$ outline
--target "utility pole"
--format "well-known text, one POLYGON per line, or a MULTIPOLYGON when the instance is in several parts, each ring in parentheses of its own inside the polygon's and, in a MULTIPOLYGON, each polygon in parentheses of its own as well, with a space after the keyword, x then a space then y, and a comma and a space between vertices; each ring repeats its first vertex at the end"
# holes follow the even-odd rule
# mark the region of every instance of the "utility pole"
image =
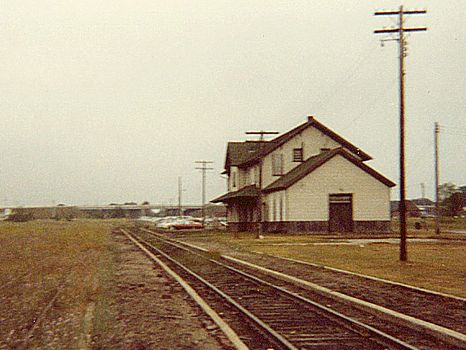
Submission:
POLYGON ((439 159, 438 144, 439 134, 440 130, 438 122, 435 122, 434 132, 435 156, 435 213, 436 211, 435 220, 435 230, 436 234, 440 234, 440 218, 439 193, 439 159))
POLYGON ((244 133, 248 135, 260 135, 259 141, 264 141, 264 135, 270 135, 279 134, 279 132, 271 131, 248 131, 244 133))
POLYGON ((408 261, 407 255, 406 242, 407 231, 406 228, 406 204, 405 197, 406 193, 405 178, 405 139, 404 88, 404 78, 405 74, 404 65, 404 59, 407 55, 405 46, 406 44, 404 32, 409 32, 426 31, 427 27, 422 27, 406 28, 403 26, 404 22, 404 15, 425 14, 426 10, 403 10, 403 6, 400 6, 398 11, 378 11, 373 14, 377 16, 398 16, 398 28, 387 28, 375 30, 374 33, 378 34, 399 33, 396 39, 382 39, 382 42, 393 40, 398 41, 399 45, 399 86, 400 116, 400 200, 399 205, 400 227, 400 261, 408 261))
POLYGON ((178 178, 178 213, 181 218, 182 215, 182 181, 180 175, 178 178))
MULTIPOLYGON (((256 232, 256 239, 259 239, 263 232, 263 224, 265 215, 262 203, 262 183, 263 163, 261 158, 259 165, 259 195, 258 202, 259 210, 258 212, 260 216, 258 222, 259 220, 259 226, 256 232)), ((274 135, 279 134, 279 132, 273 131, 266 131, 260 130, 262 131, 248 131, 244 133, 247 135, 260 135, 259 139, 260 143, 259 153, 262 153, 264 139, 264 135, 274 135)))
POLYGON ((196 167, 195 169, 201 170, 202 174, 202 212, 203 224, 205 220, 205 210, 206 186, 206 172, 209 170, 213 170, 213 168, 209 167, 207 167, 207 164, 212 164, 213 162, 214 161, 209 161, 204 160, 200 161, 195 161, 195 163, 201 164, 201 167, 196 167))

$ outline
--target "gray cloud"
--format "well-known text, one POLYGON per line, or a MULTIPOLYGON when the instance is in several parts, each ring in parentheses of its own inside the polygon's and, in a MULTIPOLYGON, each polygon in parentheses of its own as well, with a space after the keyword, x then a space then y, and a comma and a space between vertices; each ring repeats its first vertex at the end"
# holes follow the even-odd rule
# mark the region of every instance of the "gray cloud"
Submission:
MULTIPOLYGON (((374 156, 371 165, 396 182, 398 178, 398 116, 397 49, 395 42, 381 48, 373 29, 393 24, 388 18, 375 18, 372 14, 376 8, 397 8, 395 1, 295 1, 291 2, 235 1, 67 1, 2 1, 0 17, 1 130, 0 135, 0 202, 8 204, 49 204, 53 201, 75 204, 127 201, 176 202, 178 176, 182 176, 186 191, 184 195, 186 202, 200 203, 201 179, 193 162, 200 159, 214 160, 215 171, 208 174, 208 198, 225 191, 225 180, 220 177, 227 140, 245 140, 244 131, 254 129, 285 131, 300 123, 310 114, 374 156)), ((441 180, 466 184, 466 124, 464 99, 466 50, 465 4, 459 1, 424 1, 428 15, 409 19, 408 25, 427 25, 430 31, 409 36, 409 55, 407 59, 408 196, 420 196, 420 182, 426 183, 429 196, 433 194, 433 123, 437 121, 446 126, 441 137, 441 180)), ((419 2, 408 2, 405 6, 419 6, 419 2)))

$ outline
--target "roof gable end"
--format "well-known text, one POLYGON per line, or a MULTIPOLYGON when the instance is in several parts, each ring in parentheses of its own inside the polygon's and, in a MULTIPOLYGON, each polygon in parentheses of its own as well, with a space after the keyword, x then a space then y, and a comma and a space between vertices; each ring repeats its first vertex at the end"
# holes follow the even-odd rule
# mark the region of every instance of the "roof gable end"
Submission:
POLYGON ((363 161, 366 161, 372 159, 372 157, 327 127, 315 119, 314 117, 310 116, 306 122, 279 136, 269 141, 264 143, 263 147, 254 155, 237 165, 241 167, 247 167, 258 162, 262 158, 275 150, 309 127, 314 127, 318 130, 344 147, 354 154, 358 155, 363 161))
POLYGON ((300 180, 324 164, 337 155, 340 155, 351 162, 370 175, 389 187, 395 186, 394 183, 379 173, 365 164, 360 160, 341 147, 321 153, 320 154, 310 158, 268 186, 263 191, 266 193, 286 189, 300 180))

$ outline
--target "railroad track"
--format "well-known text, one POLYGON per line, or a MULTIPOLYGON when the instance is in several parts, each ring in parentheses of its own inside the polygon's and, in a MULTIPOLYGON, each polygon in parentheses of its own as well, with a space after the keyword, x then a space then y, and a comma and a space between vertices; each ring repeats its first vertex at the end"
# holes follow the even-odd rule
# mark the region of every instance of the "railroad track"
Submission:
MULTIPOLYGON (((324 266, 286 258, 271 256, 264 254, 248 254, 246 261, 223 255, 224 258, 244 265, 250 263, 262 267, 272 266, 274 271, 286 275, 292 276, 299 280, 310 281, 314 284, 348 296, 392 310, 394 313, 398 313, 440 326, 462 335, 466 334, 466 299, 459 297, 411 286, 404 284, 324 266)), ((194 249, 201 250, 202 248, 183 242, 178 242, 194 249)), ((147 233, 158 234, 147 229, 147 233)))
POLYGON ((466 333, 466 299, 459 297, 431 291, 373 277, 352 273, 346 271, 296 260, 269 256, 262 254, 248 256, 248 261, 264 267, 273 266, 276 271, 318 284, 329 289, 391 309, 397 312, 430 322, 461 333, 466 333))
POLYGON ((64 288, 64 282, 61 282, 58 286, 51 291, 51 296, 49 300, 43 307, 40 311, 39 314, 34 317, 22 342, 17 348, 19 350, 25 350, 29 349, 29 345, 34 336, 35 333, 38 328, 56 302, 59 296, 62 292, 64 288))
POLYGON ((61 281, 54 286, 39 290, 38 301, 19 310, 13 306, 10 310, 8 318, 0 321, 2 336, 0 340, 0 349, 14 349, 21 350, 31 349, 30 345, 36 338, 41 338, 42 334, 38 331, 43 325, 44 321, 49 316, 62 293, 65 287, 66 281, 61 281))
MULTIPOLYGON (((422 348, 438 349, 455 348, 462 349, 466 348, 465 319, 466 300, 463 298, 451 296, 418 288, 351 273, 344 271, 312 264, 267 256, 250 254, 246 257, 255 264, 227 256, 223 256, 228 262, 263 278, 312 299, 322 300, 326 304, 330 304, 333 308, 371 325, 390 334, 396 334, 410 343, 422 348), (273 270, 262 267, 272 266, 273 270), (329 293, 336 298, 328 298, 329 293)), ((206 250, 183 242, 175 241, 198 251, 206 250)), ((164 237, 159 233, 149 230, 141 229, 149 234, 164 237)))
MULTIPOLYGON (((208 254, 165 240, 148 232, 133 232, 132 236, 168 264, 189 282, 210 305, 225 317, 247 346, 251 348, 296 349, 384 349, 388 348, 399 349, 433 348, 452 349, 461 347, 450 345, 426 335, 415 345, 410 345, 402 339, 416 332, 401 325, 389 325, 392 336, 353 317, 346 316, 342 313, 317 302, 318 298, 308 298, 286 286, 283 281, 277 283, 256 274, 246 273, 236 268, 212 259, 208 254)), ((324 297, 324 303, 335 303, 324 297)), ((421 334, 415 334, 416 339, 421 334)))

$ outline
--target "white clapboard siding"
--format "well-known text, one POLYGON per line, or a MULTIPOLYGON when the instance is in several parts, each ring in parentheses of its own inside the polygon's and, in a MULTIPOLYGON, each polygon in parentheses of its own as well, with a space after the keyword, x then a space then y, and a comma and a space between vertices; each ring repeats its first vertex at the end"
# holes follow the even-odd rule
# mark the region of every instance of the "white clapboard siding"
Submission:
POLYGON ((286 190, 287 202, 287 221, 327 221, 329 212, 328 197, 330 193, 353 193, 353 220, 357 221, 374 220, 390 220, 390 188, 343 157, 337 155, 286 190))
POLYGON ((293 162, 293 148, 303 148, 303 158, 307 159, 320 153, 321 148, 334 148, 341 147, 341 145, 312 126, 307 128, 280 147, 269 154, 264 158, 263 169, 263 187, 267 186, 280 177, 272 175, 272 159, 274 154, 283 154, 284 169, 284 174, 288 173, 290 170, 301 164, 300 162, 293 162))
POLYGON ((269 194, 265 196, 266 209, 264 214, 265 216, 265 221, 273 222, 274 221, 287 221, 287 211, 286 196, 285 191, 277 191, 269 194))

